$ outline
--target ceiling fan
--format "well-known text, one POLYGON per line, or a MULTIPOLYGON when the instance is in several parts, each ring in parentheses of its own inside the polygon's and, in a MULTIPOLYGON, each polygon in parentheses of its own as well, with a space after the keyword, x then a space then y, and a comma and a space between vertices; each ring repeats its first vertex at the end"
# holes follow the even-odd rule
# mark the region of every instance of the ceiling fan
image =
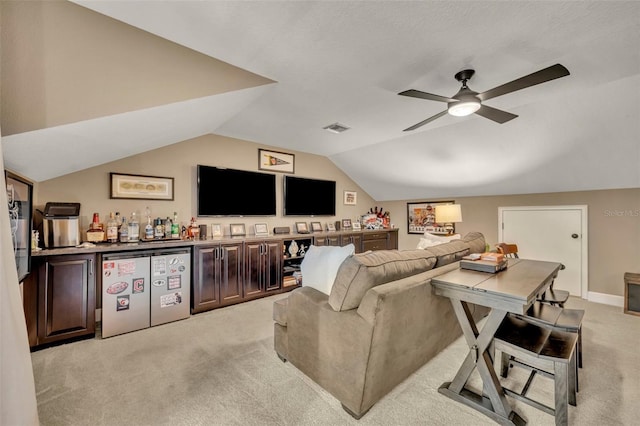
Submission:
POLYGON ((483 101, 542 83, 566 76, 570 74, 567 68, 559 63, 481 93, 470 90, 466 82, 471 79, 475 72, 471 69, 463 70, 455 74, 455 79, 462 83, 462 87, 456 94, 449 98, 412 89, 400 92, 399 95, 442 102, 446 102, 448 106, 446 110, 424 120, 404 130, 409 131, 414 130, 448 113, 455 116, 466 116, 474 113, 501 124, 518 117, 517 115, 482 104, 483 101))

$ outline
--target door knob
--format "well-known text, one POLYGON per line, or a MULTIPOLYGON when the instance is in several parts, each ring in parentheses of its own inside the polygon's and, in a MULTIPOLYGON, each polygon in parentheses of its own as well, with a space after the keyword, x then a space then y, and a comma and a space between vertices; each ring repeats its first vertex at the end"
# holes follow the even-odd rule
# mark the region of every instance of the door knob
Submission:
POLYGON ((576 239, 580 236, 578 234, 574 233, 570 236, 574 239, 576 239))

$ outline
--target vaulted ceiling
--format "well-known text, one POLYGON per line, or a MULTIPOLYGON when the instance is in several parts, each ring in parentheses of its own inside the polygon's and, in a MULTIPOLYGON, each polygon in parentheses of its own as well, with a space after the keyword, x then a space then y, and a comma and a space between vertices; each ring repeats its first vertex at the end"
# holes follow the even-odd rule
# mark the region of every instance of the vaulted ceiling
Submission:
POLYGON ((39 181, 211 132, 280 148, 326 155, 376 200, 386 200, 640 187, 640 1, 570 1, 465 2, 427 1, 88 1, 32 7, 2 5, 2 143, 6 166, 39 181), (415 89, 450 97, 461 88, 453 74, 468 67, 477 70, 468 85, 479 93, 559 62, 569 69, 569 76, 486 101, 488 105, 516 114, 520 117, 501 125, 476 115, 465 117, 445 116, 409 133, 402 130, 447 108, 445 103, 397 96, 402 90, 415 89), (337 122, 351 128, 342 134, 329 133, 322 127, 337 122), (31 22, 37 32, 10 27, 14 20, 31 22))

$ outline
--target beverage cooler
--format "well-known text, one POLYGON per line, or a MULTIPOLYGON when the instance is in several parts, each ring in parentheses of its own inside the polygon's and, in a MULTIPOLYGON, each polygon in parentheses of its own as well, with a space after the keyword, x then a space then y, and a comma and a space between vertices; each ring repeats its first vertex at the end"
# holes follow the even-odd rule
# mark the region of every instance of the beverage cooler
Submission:
POLYGON ((190 266, 191 262, 189 249, 166 249, 161 250, 121 253, 103 256, 102 267, 102 337, 104 338, 186 318, 190 316, 190 266))

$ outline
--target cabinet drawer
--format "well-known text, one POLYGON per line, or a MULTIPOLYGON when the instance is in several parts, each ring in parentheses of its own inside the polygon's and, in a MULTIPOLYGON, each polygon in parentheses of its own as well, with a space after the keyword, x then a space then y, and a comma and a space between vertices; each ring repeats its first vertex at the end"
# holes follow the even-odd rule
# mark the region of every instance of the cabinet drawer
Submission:
POLYGON ((383 232, 376 232, 372 233, 366 233, 362 236, 365 241, 368 240, 384 240, 386 241, 388 234, 389 233, 383 232))
POLYGON ((368 251, 383 250, 387 249, 387 243, 386 239, 382 240, 367 240, 363 241, 363 251, 368 251))

